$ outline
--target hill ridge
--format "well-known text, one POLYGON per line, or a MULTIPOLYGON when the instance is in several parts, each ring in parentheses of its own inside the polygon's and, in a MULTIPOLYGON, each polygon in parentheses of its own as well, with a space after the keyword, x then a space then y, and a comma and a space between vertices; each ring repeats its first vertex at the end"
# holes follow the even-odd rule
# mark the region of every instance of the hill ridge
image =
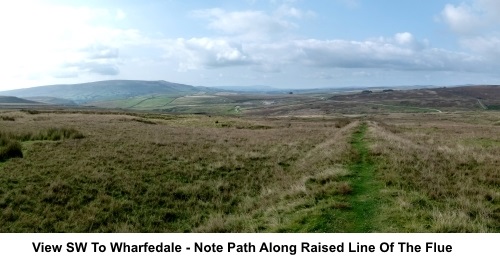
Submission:
POLYGON ((13 96, 24 98, 31 97, 50 97, 74 101, 79 104, 83 104, 91 102, 131 98, 132 97, 152 95, 166 94, 175 96, 179 96, 214 90, 209 88, 201 87, 197 87, 185 84, 170 82, 163 80, 149 81, 151 80, 105 80, 92 82, 73 84, 60 84, 40 86, 22 89, 4 91, 0 92, 0 95, 13 96))
POLYGON ((4 96, 0 95, 0 104, 44 104, 39 102, 25 99, 13 96, 4 96))

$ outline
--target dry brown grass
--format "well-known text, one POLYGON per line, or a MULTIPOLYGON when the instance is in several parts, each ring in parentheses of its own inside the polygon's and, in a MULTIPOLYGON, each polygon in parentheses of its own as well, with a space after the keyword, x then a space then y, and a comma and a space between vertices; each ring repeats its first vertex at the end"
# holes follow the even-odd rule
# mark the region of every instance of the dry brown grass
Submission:
POLYGON ((252 232, 273 231, 287 226, 291 221, 290 217, 302 208, 310 210, 310 203, 321 199, 321 190, 307 186, 310 179, 329 180, 344 173, 341 155, 347 141, 339 133, 349 135, 348 128, 340 129, 336 119, 262 119, 196 116, 141 115, 78 113, 10 112, 17 120, 1 126, 2 131, 13 134, 34 133, 54 127, 79 130, 86 137, 79 140, 70 139, 58 142, 45 142, 39 141, 23 143, 25 155, 23 159, 13 159, 0 165, 0 207, 4 212, 0 217, 0 231, 39 232, 121 232, 183 232, 187 231, 206 232, 252 232))
POLYGON ((377 156, 378 174, 385 183, 385 194, 394 200, 387 204, 383 212, 388 222, 394 222, 393 226, 389 226, 384 231, 431 232, 500 232, 500 169, 500 129, 493 124, 499 115, 486 114, 477 120, 477 113, 465 114, 459 114, 415 116, 409 118, 391 117, 383 119, 384 123, 372 122, 370 128, 373 155, 377 156))
MULTIPOLYGON (((0 121, 0 132, 12 134, 38 134, 52 128, 73 129, 82 133, 84 138, 59 141, 30 141, 22 143, 24 158, 14 158, 0 164, 0 232, 286 232, 343 232, 348 227, 355 228, 345 215, 352 214, 363 200, 355 197, 359 194, 359 185, 352 180, 352 163, 360 156, 353 150, 352 137, 362 122, 355 119, 330 117, 326 118, 268 118, 110 113, 106 112, 30 112, 11 111, 0 114, 16 121, 0 121)), ((367 138, 362 138, 369 148, 368 154, 376 170, 373 179, 383 187, 361 197, 375 199, 379 205, 370 223, 372 231, 391 232, 500 232, 500 210, 499 175, 500 159, 500 117, 494 112, 457 113, 445 114, 389 114, 369 116, 367 138)))

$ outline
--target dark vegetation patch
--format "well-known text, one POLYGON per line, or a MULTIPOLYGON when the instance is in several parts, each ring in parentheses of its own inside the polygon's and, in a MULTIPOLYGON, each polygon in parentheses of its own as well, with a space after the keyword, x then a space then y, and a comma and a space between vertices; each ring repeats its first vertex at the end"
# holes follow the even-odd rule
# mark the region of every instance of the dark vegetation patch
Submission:
POLYGON ((22 109, 21 112, 25 112, 25 113, 33 115, 42 113, 38 110, 32 109, 22 109))
POLYGON ((5 161, 11 158, 22 158, 23 156, 22 147, 21 142, 30 141, 56 141, 66 139, 81 139, 85 136, 80 132, 73 128, 49 128, 49 129, 41 131, 37 133, 32 133, 28 132, 17 134, 10 133, 0 132, 0 161, 5 161))
POLYGON ((487 109, 490 110, 500 111, 500 104, 498 105, 486 105, 487 109))
POLYGON ((156 125, 157 123, 153 121, 146 119, 142 119, 144 118, 138 119, 135 118, 132 120, 140 123, 142 123, 156 125))
POLYGON ((77 130, 73 128, 50 128, 36 133, 28 132, 15 135, 10 135, 11 137, 21 141, 34 141, 41 140, 56 141, 66 139, 80 139, 85 138, 83 134, 77 130))
POLYGON ((0 162, 5 161, 8 159, 13 158, 21 158, 23 157, 22 148, 21 144, 17 141, 10 138, 4 134, 0 132, 0 162))
POLYGON ((349 118, 340 118, 336 120, 335 125, 336 128, 342 128, 346 126, 352 122, 349 118))
POLYGON ((11 116, 0 116, 0 119, 4 121, 15 121, 15 118, 11 116))

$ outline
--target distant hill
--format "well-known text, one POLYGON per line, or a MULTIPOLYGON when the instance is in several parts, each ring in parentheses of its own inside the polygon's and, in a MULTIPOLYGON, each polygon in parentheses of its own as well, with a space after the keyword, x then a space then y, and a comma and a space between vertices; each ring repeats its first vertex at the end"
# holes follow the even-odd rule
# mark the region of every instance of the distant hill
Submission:
POLYGON ((358 92, 347 95, 334 95, 330 99, 336 101, 346 101, 368 103, 387 103, 392 105, 416 107, 429 107, 455 109, 500 109, 500 86, 492 85, 470 85, 468 86, 463 86, 449 87, 400 90, 387 89, 383 91, 378 91, 367 88, 365 91, 358 92))
POLYGON ((500 86, 496 85, 472 85, 466 86, 448 88, 444 88, 434 89, 434 90, 444 95, 450 94, 457 95, 466 96, 478 99, 500 101, 500 86))
POLYGON ((473 86, 468 86, 448 88, 434 89, 437 93, 444 97, 449 97, 456 96, 465 97, 469 98, 473 100, 477 100, 481 107, 485 109, 493 109, 500 110, 500 85, 471 85, 473 86))
POLYGON ((39 102, 33 101, 16 97, 12 96, 0 96, 0 104, 42 104, 39 102))
POLYGON ((277 92, 283 92, 283 90, 269 86, 261 85, 254 85, 250 86, 215 86, 211 88, 226 90, 224 91, 231 91, 247 93, 256 93, 277 92))
POLYGON ((75 106, 77 105, 74 101, 66 99, 51 97, 26 97, 25 99, 29 100, 46 104, 56 105, 69 106, 75 106))
POLYGON ((155 95, 165 95, 180 96, 189 94, 193 94, 201 92, 209 92, 215 90, 209 88, 192 86, 164 81, 151 81, 129 80, 111 80, 107 81, 102 81, 78 84, 56 85, 43 86, 0 92, 0 95, 16 96, 24 98, 43 97, 48 97, 69 100, 79 104, 83 104, 91 102, 124 99, 140 96, 155 95))

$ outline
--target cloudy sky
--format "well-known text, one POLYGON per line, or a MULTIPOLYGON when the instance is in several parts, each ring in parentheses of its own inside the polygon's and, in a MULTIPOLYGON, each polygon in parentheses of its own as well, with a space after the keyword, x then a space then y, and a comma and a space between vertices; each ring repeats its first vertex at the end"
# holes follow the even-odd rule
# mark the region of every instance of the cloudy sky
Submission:
POLYGON ((500 1, 496 0, 375 0, 122 0, 54 0, 40 1, 20 0, 3 2, 0 11, 0 90, 61 83, 77 83, 113 79, 164 80, 186 84, 210 86, 239 85, 268 85, 281 88, 298 88, 394 85, 449 85, 475 83, 500 84, 500 1))

